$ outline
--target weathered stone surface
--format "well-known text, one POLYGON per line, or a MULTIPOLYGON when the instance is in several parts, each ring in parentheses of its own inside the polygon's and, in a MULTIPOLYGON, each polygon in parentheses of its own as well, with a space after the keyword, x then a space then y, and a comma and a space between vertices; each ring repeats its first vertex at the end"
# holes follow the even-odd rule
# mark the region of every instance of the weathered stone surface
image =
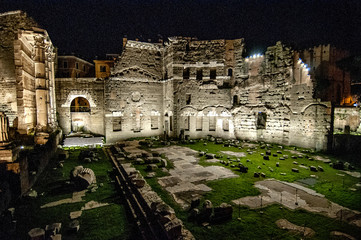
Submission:
POLYGON ((29 237, 33 240, 42 239, 46 238, 45 237, 45 230, 41 228, 34 228, 32 229, 28 232, 29 237))
POLYGON ((93 132, 99 133, 103 131, 108 142, 114 142, 118 140, 132 137, 165 135, 171 137, 179 137, 191 143, 193 138, 205 138, 227 146, 239 146, 234 142, 225 140, 237 138, 256 141, 263 141, 321 149, 326 148, 330 119, 330 105, 313 98, 314 84, 297 53, 279 42, 268 48, 264 56, 255 56, 244 58, 244 39, 200 41, 188 38, 173 37, 165 45, 132 41, 127 41, 120 60, 116 63, 109 79, 100 80, 92 79, 58 79, 59 102, 60 122, 67 133, 70 129, 68 104, 75 95, 83 95, 89 101, 92 114, 82 118, 93 132))
POLYGON ((290 232, 295 232, 301 235, 301 236, 309 238, 314 236, 315 235, 315 231, 310 228, 302 226, 299 226, 292 223, 285 219, 280 219, 276 221, 277 226, 282 229, 286 229, 292 231, 290 232))
POLYGON ((71 180, 74 182, 75 186, 79 189, 85 189, 89 187, 92 184, 96 182, 96 178, 94 172, 89 168, 83 168, 83 166, 77 166, 71 171, 70 176, 71 180))

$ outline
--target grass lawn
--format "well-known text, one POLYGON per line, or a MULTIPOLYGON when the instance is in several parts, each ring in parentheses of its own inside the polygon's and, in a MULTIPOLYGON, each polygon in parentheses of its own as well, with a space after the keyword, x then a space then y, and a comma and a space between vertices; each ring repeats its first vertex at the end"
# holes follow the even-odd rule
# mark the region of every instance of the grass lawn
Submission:
MULTIPOLYGON (((129 223, 119 195, 116 190, 109 171, 112 169, 112 164, 101 149, 97 149, 100 156, 100 162, 84 163, 77 159, 81 149, 70 149, 70 158, 65 161, 63 168, 52 169, 57 165, 57 160, 53 159, 34 188, 41 195, 35 199, 22 199, 16 207, 17 231, 18 239, 23 239, 31 228, 38 227, 45 228, 45 225, 55 222, 60 222, 64 225, 62 233, 65 238, 69 236, 65 230, 70 222, 69 213, 80 209, 87 202, 91 200, 111 204, 104 207, 84 211, 80 219, 80 229, 75 239, 137 239, 133 225, 129 223), (88 193, 83 198, 84 202, 60 205, 56 207, 40 209, 40 205, 72 196, 72 189, 65 183, 69 178, 69 173, 73 167, 79 165, 93 169, 97 178, 97 184, 103 183, 103 187, 99 187, 95 193, 88 193)), ((228 166, 218 162, 214 163, 208 162, 205 156, 200 157, 199 164, 204 166, 219 165, 231 170, 240 177, 206 182, 213 190, 204 195, 200 203, 209 198, 215 207, 224 202, 232 204, 231 200, 247 196, 259 194, 259 190, 252 186, 255 182, 264 179, 254 177, 253 172, 263 172, 268 177, 290 182, 296 182, 305 179, 309 179, 311 174, 316 176, 314 184, 306 186, 326 196, 330 200, 341 205, 352 209, 361 211, 361 193, 360 188, 355 186, 360 180, 341 171, 333 169, 329 164, 305 158, 292 159, 291 156, 295 155, 294 148, 285 146, 283 150, 276 145, 272 145, 270 160, 263 160, 261 153, 265 153, 266 149, 261 149, 259 146, 255 149, 228 147, 210 142, 197 141, 192 144, 180 144, 195 150, 221 155, 221 160, 230 162, 228 166), (220 152, 222 151, 244 152, 247 156, 239 158, 241 163, 249 168, 248 173, 241 173, 237 167, 230 167, 238 164, 237 158, 220 152), (315 172, 299 167, 300 163, 306 166, 322 166, 325 172, 315 172), (300 173, 292 173, 291 168, 298 168, 300 173), (284 155, 288 155, 288 159, 282 160, 278 158, 284 155), (279 161, 279 168, 275 163, 279 161), (349 190, 356 187, 356 191, 349 190), (246 151, 252 151, 252 155, 246 151), (292 162, 298 161, 297 165, 292 162)), ((260 209, 253 210, 243 206, 233 205, 233 219, 225 223, 206 226, 188 220, 189 213, 181 208, 173 199, 171 195, 158 184, 158 178, 169 174, 157 168, 155 177, 146 179, 148 183, 161 198, 176 211, 177 216, 193 234, 198 239, 300 239, 301 236, 276 227, 275 221, 284 218, 297 225, 311 228, 317 233, 312 239, 330 239, 330 231, 341 231, 356 237, 361 236, 361 229, 335 219, 301 210, 292 211, 276 204, 260 209)), ((303 153, 312 158, 319 156, 330 158, 334 162, 337 158, 319 153, 303 153)), ((134 165, 144 177, 147 173, 145 165, 134 165)), ((161 147, 160 142, 154 141, 153 147, 161 147)), ((174 165, 168 161, 168 170, 174 165)), ((303 151, 306 149, 298 149, 296 151, 303 151)))
MULTIPOLYGON (((220 163, 208 162, 205 156, 200 157, 199 164, 205 166, 217 165, 231 169, 234 173, 239 174, 238 178, 225 179, 212 181, 205 183, 214 190, 205 194, 200 204, 206 199, 211 200, 215 207, 224 202, 229 203, 235 199, 252 195, 258 195, 260 191, 252 186, 256 181, 263 180, 253 176, 253 172, 264 172, 268 178, 273 178, 284 181, 293 182, 310 178, 310 175, 315 175, 315 184, 307 186, 326 196, 330 200, 343 206, 356 210, 361 210, 361 193, 360 188, 355 186, 360 180, 341 171, 333 169, 329 164, 320 161, 310 160, 306 157, 294 159, 290 156, 299 155, 294 152, 294 148, 285 146, 283 150, 276 145, 272 145, 270 160, 263 160, 262 154, 267 150, 258 148, 250 150, 246 148, 228 147, 210 142, 195 141, 195 143, 182 145, 198 151, 205 151, 223 156, 219 159, 230 162, 228 166, 220 163), (239 165, 236 157, 221 153, 221 151, 246 152, 248 151, 254 152, 238 159, 241 163, 249 168, 248 173, 242 173, 230 165, 239 165), (315 172, 299 167, 300 164, 307 166, 321 166, 325 172, 315 172), (292 173, 291 168, 298 168, 300 173, 292 173), (288 159, 278 160, 284 155, 288 155, 288 159), (351 188, 357 188, 356 192, 349 189, 351 188), (276 167, 276 162, 279 162, 279 167, 276 167), (272 155, 277 154, 277 158, 272 155), (297 161, 297 165, 292 162, 297 161), (281 150, 282 154, 277 153, 281 150)), ((175 209, 177 215, 197 239, 300 239, 301 236, 278 228, 274 222, 282 217, 295 224, 312 228, 317 233, 312 239, 330 239, 330 231, 339 231, 347 233, 355 237, 361 236, 361 229, 338 220, 301 210, 292 211, 281 207, 277 204, 260 209, 254 210, 241 206, 233 205, 233 217, 231 221, 222 224, 205 227, 194 222, 188 221, 188 212, 181 209, 172 198, 158 183, 156 178, 147 179, 147 181, 166 203, 175 209)), ((317 156, 327 157, 335 162, 337 158, 320 153, 307 152, 303 154, 313 158, 317 156)), ((142 174, 146 174, 145 165, 134 165, 142 174)), ((157 178, 167 174, 157 170, 157 178)), ((300 152, 306 149, 296 148, 300 152)), ((159 143, 153 145, 159 147, 159 143)))
POLYGON ((126 212, 119 195, 116 190, 109 171, 113 168, 111 163, 101 148, 96 149, 99 156, 99 162, 85 163, 77 159, 82 148, 78 148, 69 150, 70 154, 69 159, 65 160, 63 168, 56 168, 58 160, 52 158, 47 168, 40 177, 33 188, 38 192, 39 196, 35 199, 28 199, 24 198, 17 203, 15 214, 17 221, 17 229, 16 233, 18 239, 26 239, 27 233, 30 229, 37 227, 44 228, 48 224, 58 222, 62 223, 62 233, 63 239, 71 236, 66 230, 68 225, 71 221, 69 216, 70 212, 80 210, 85 203, 92 200, 103 203, 109 203, 108 206, 83 211, 82 216, 78 219, 80 223, 80 229, 73 239, 131 239, 136 238, 133 226, 129 222, 126 216, 126 212), (96 175, 97 183, 99 187, 96 192, 87 192, 82 202, 65 204, 54 207, 46 208, 40 208, 43 204, 67 198, 71 198, 73 189, 65 182, 69 180, 69 175, 72 168, 79 165, 92 169, 96 175), (101 182, 103 186, 100 186, 101 182))

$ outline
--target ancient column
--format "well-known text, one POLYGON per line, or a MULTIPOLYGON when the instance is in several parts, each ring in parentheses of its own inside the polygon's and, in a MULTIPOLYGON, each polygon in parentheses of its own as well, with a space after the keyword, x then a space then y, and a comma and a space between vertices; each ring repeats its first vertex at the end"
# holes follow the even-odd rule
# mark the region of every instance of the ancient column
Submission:
POLYGON ((8 118, 7 118, 5 113, 4 112, 0 112, 0 143, 8 142, 9 140, 8 136, 9 128, 9 123, 8 118))
POLYGON ((47 108, 48 96, 48 88, 46 79, 45 64, 45 50, 44 52, 45 44, 45 38, 41 35, 34 35, 35 43, 35 60, 36 94, 36 100, 37 122, 37 129, 44 132, 48 124, 48 112, 47 108))

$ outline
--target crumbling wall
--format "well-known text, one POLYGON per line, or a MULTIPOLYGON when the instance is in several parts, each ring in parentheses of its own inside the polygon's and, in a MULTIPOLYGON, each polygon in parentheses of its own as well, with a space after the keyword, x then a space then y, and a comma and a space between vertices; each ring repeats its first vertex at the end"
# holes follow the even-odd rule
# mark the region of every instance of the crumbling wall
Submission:
POLYGON ((338 105, 348 105, 352 104, 351 91, 351 78, 349 72, 344 71, 337 66, 337 62, 349 56, 350 55, 348 51, 339 49, 329 44, 327 45, 319 45, 299 52, 300 56, 310 70, 310 74, 315 84, 316 91, 314 97, 323 99, 321 101, 330 101, 338 105))
POLYGON ((295 59, 292 50, 278 42, 275 46, 268 48, 264 56, 259 55, 244 59, 241 56, 237 61, 239 68, 236 73, 235 86, 232 93, 239 102, 232 110, 235 121, 235 133, 237 138, 258 141, 274 142, 276 143, 321 149, 326 149, 330 120, 330 104, 319 102, 313 98, 313 87, 312 82, 302 62, 295 59))
POLYGON ((233 124, 233 119, 230 110, 232 105, 232 101, 230 93, 235 65, 235 55, 243 51, 243 39, 233 40, 213 40, 199 41, 180 37, 170 39, 171 52, 169 51, 173 59, 173 64, 169 66, 168 72, 171 72, 174 80, 173 88, 174 96, 174 120, 177 136, 183 134, 192 138, 199 138, 211 135, 226 138, 230 138, 234 137, 233 124))
POLYGON ((348 133, 353 132, 359 131, 361 130, 359 127, 361 122, 360 119, 360 108, 354 107, 335 107, 334 112, 334 131, 339 132, 339 131, 348 133))
POLYGON ((116 140, 125 139, 133 137, 156 136, 163 134, 164 125, 163 94, 164 83, 157 81, 130 81, 126 79, 111 78, 111 79, 105 81, 105 131, 107 143, 115 142, 116 140))
POLYGON ((314 85, 307 67, 291 49, 278 42, 275 46, 269 47, 264 56, 260 55, 244 58, 244 39, 226 40, 198 41, 190 38, 174 37, 163 45, 128 41, 124 52, 112 72, 112 77, 105 82, 105 125, 107 140, 111 142, 121 139, 140 136, 166 135, 176 137, 203 138, 211 135, 216 137, 245 139, 257 141, 263 141, 321 149, 325 149, 330 128, 330 104, 314 99, 314 85))
POLYGON ((142 79, 146 79, 157 80, 164 79, 163 72, 163 49, 162 45, 156 44, 133 41, 128 41, 123 51, 119 61, 115 64, 114 68, 111 72, 111 75, 115 77, 120 77, 127 76, 127 79, 138 80, 142 79))
POLYGON ((165 124, 169 124, 169 115, 172 115, 172 102, 170 98, 165 99, 165 87, 169 88, 171 83, 166 84, 167 74, 164 70, 163 60, 164 48, 161 44, 144 43, 133 41, 128 41, 122 54, 119 61, 115 65, 111 73, 111 78, 105 81, 105 130, 107 142, 114 142, 120 139, 126 139, 131 137, 158 136, 164 133, 165 124), (164 110, 164 104, 167 104, 167 111, 164 110), (163 120, 166 115, 168 123, 163 120))
POLYGON ((59 124, 63 130, 64 134, 69 134, 72 130, 72 122, 79 120, 79 121, 83 121, 84 127, 84 131, 88 131, 92 133, 103 135, 105 134, 104 129, 104 80, 92 78, 56 78, 56 97, 58 118, 59 124), (83 97, 90 103, 90 112, 71 112, 71 102, 78 97, 83 97))

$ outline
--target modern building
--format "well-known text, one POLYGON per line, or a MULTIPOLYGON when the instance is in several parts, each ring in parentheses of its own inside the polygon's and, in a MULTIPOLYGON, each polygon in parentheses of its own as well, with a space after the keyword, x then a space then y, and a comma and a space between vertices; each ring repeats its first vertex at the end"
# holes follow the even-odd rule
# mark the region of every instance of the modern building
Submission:
POLYGON ((76 78, 85 77, 94 77, 94 64, 91 63, 79 57, 72 55, 65 55, 63 56, 58 56, 57 61, 58 61, 57 68, 56 77, 76 78))

